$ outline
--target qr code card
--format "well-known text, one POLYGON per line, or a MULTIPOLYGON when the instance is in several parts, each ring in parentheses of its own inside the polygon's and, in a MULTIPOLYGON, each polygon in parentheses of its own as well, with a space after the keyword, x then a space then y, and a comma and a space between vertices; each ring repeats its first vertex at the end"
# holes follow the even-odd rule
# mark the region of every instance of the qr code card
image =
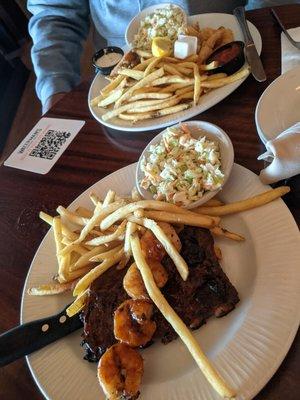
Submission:
POLYGON ((41 174, 45 174, 50 171, 50 170, 83 126, 86 121, 48 118, 42 118, 34 127, 4 163, 4 165, 41 174))

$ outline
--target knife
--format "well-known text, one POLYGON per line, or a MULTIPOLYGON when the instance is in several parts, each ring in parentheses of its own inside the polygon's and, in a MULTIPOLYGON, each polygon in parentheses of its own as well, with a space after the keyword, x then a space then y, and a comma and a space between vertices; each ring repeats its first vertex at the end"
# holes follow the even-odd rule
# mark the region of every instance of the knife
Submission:
POLYGON ((51 343, 77 330, 84 325, 80 319, 79 314, 69 317, 66 314, 67 305, 63 311, 53 316, 37 320, 17 326, 6 332, 0 335, 0 367, 4 366, 22 357, 42 348, 51 343))
POLYGON ((241 28, 244 37, 245 43, 245 53, 247 61, 251 68, 251 72, 253 76, 257 81, 262 82, 266 80, 266 75, 261 61, 256 49, 253 39, 249 30, 247 22, 245 16, 245 8, 241 6, 234 9, 233 13, 237 19, 241 28))

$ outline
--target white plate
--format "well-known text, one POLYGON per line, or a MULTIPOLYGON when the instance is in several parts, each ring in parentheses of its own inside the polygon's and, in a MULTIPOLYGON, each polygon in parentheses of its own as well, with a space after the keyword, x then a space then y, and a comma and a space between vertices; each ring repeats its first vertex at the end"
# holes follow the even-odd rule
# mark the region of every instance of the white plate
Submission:
MULTIPOLYGON (((218 241, 223 253, 222 267, 239 293, 241 300, 236 309, 227 316, 220 319, 211 318, 206 325, 194 333, 207 354, 214 362, 226 380, 238 390, 238 400, 252 399, 267 382, 277 369, 290 347, 298 326, 300 314, 300 268, 300 243, 298 229, 288 209, 280 199, 267 205, 233 216, 224 218, 223 225, 246 236, 244 244, 224 240, 218 241)), ((96 365, 83 360, 83 352, 80 346, 81 336, 79 331, 52 344, 28 357, 28 363, 37 384, 47 399, 58 400, 103 400, 104 396, 98 384, 96 376, 96 365)), ((141 400, 216 400, 220 398, 205 380, 181 341, 177 340, 167 345, 157 343, 142 352, 145 362, 145 373, 141 390, 141 400)), ((71 299, 66 295, 43 297, 31 297, 26 294, 27 287, 47 282, 56 271, 55 248, 51 230, 46 235, 35 256, 28 274, 22 300, 21 323, 48 316, 61 310, 71 299)), ((222 193, 222 199, 228 202, 241 199, 264 191, 269 188, 261 184, 257 176, 248 170, 235 164, 231 176, 222 193)), ((87 190, 73 202, 71 208, 81 205, 90 207, 88 195, 91 190, 102 195, 110 188, 127 195, 135 181, 135 165, 131 165, 106 177, 87 190)))
MULTIPOLYGON (((159 129, 195 116, 210 108, 225 98, 241 85, 246 78, 214 90, 202 96, 199 104, 181 112, 175 114, 153 119, 138 122, 134 125, 129 121, 122 120, 116 117, 104 122, 101 117, 107 110, 96 107, 90 107, 90 100, 99 95, 101 89, 109 83, 99 72, 95 77, 91 85, 88 96, 89 109, 96 120, 107 127, 123 131, 142 131, 159 129)), ((208 14, 201 14, 188 17, 188 21, 191 23, 199 22, 201 28, 209 27, 216 28, 223 26, 232 29, 235 40, 244 40, 236 19, 233 15, 221 13, 210 13, 208 14)), ((261 53, 262 46, 262 42, 260 34, 256 27, 252 23, 248 21, 249 28, 259 54, 261 53)))
POLYGON ((296 123, 300 121, 300 67, 297 67, 280 76, 268 86, 261 96, 257 104, 255 114, 255 120, 258 133, 263 143, 264 143, 277 137, 280 133, 296 123))
MULTIPOLYGON (((234 158, 234 151, 232 143, 228 135, 219 127, 211 123, 203 121, 198 121, 187 121, 185 124, 189 129, 193 137, 206 136, 209 140, 213 141, 219 145, 221 160, 221 169, 224 174, 224 180, 222 186, 225 185, 229 177, 233 166, 234 158)), ((140 194, 147 199, 153 199, 153 196, 150 191, 143 189, 140 184, 145 175, 140 166, 144 157, 148 156, 149 148, 160 141, 162 136, 165 132, 165 129, 151 140, 143 151, 139 159, 136 171, 136 186, 140 194)), ((214 197, 222 188, 221 186, 219 189, 205 192, 202 197, 185 207, 191 209, 199 206, 214 197)))

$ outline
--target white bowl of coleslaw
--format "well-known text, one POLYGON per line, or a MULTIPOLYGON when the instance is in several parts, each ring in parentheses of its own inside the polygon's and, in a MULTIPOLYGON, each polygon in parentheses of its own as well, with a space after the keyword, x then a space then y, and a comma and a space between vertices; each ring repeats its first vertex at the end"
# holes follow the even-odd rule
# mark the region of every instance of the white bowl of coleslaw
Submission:
POLYGON ((137 166, 136 175, 136 185, 140 194, 146 199, 162 200, 179 205, 188 209, 200 206, 216 195, 223 187, 230 175, 234 160, 234 152, 232 143, 229 137, 219 126, 203 121, 188 121, 167 128, 152 139, 142 153, 137 166))
POLYGON ((184 10, 179 5, 168 3, 164 3, 160 4, 157 4, 144 9, 131 20, 127 27, 125 34, 125 39, 128 46, 148 50, 149 45, 154 37, 168 36, 172 40, 176 40, 178 35, 180 26, 184 26, 187 22, 187 16, 184 10))

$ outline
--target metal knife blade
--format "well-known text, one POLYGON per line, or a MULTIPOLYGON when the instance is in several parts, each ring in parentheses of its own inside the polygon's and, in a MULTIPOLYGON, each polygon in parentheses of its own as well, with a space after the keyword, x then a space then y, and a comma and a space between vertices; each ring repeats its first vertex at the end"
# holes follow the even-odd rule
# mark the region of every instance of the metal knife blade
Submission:
POLYGON ((68 317, 65 312, 67 307, 63 311, 56 315, 20 325, 0 335, 0 367, 8 364, 35 351, 40 349, 53 342, 75 331, 83 326, 83 324, 78 314, 77 314, 72 317, 68 317))
POLYGON ((262 82, 266 80, 266 75, 261 61, 255 46, 253 39, 249 30, 247 22, 245 16, 245 10, 242 6, 234 9, 233 13, 237 19, 239 23, 244 36, 245 44, 245 53, 247 61, 251 68, 251 72, 253 76, 257 81, 262 82))

